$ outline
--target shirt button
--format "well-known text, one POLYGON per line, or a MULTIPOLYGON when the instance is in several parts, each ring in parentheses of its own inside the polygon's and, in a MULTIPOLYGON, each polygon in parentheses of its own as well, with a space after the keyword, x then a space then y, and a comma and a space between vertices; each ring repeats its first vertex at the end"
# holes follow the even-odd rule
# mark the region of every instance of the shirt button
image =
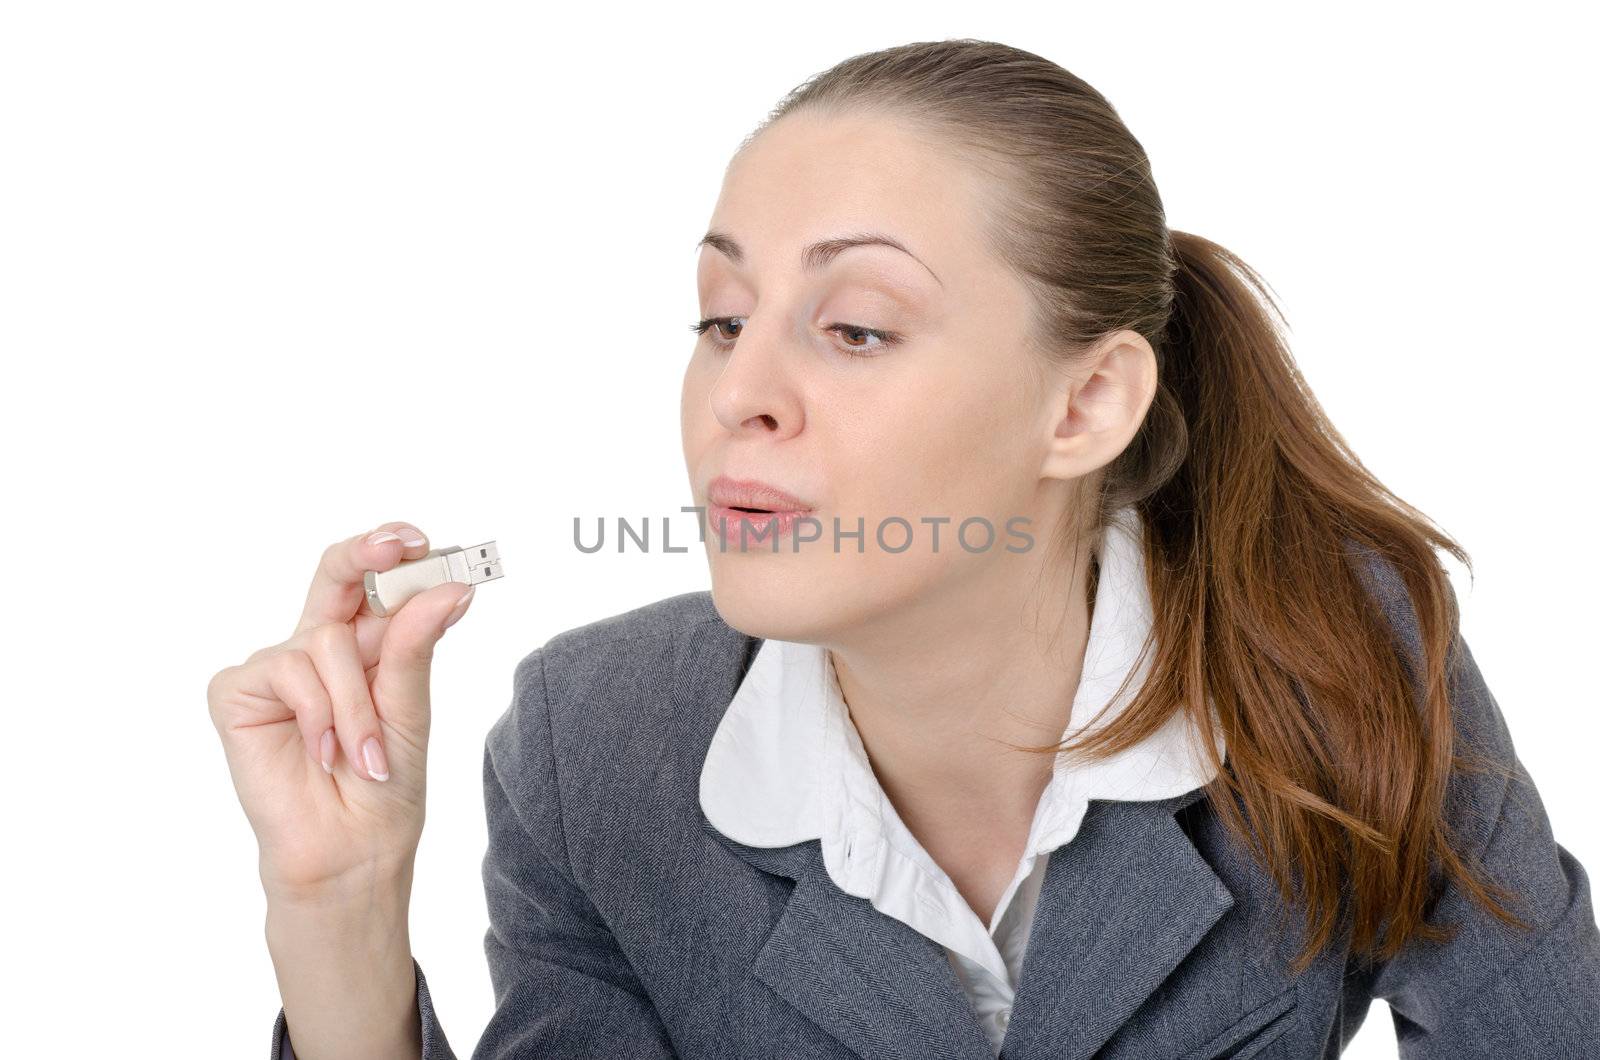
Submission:
POLYGON ((997 1025, 1003 1029, 1008 1026, 1011 1010, 1008 1006, 997 1011, 995 1018, 997 1025))

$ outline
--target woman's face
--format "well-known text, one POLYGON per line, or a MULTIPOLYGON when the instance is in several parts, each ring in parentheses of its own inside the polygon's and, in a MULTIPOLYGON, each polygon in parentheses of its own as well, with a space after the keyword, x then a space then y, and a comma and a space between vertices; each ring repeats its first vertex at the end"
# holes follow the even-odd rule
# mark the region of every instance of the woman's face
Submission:
POLYGON ((701 332, 684 376, 681 411, 684 451, 695 503, 706 508, 706 536, 715 602, 728 623, 755 636, 829 643, 883 616, 918 613, 974 621, 973 607, 1015 607, 1005 596, 1022 566, 1034 572, 1066 484, 1045 469, 1061 469, 1058 432, 1070 391, 1027 345, 1025 289, 981 241, 984 180, 934 144, 885 118, 791 114, 763 130, 729 165, 698 262, 699 317, 733 318, 701 332), (775 552, 773 527, 729 525, 723 538, 707 490, 721 477, 764 482, 804 502, 818 525, 778 526, 775 552), (805 256, 810 245, 869 233, 894 239, 906 249, 867 244, 805 256))

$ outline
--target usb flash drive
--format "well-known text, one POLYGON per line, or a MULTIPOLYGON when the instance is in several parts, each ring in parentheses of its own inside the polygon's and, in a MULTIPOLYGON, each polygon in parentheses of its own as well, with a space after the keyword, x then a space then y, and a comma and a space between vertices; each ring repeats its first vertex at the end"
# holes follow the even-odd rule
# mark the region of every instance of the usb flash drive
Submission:
POLYGON ((422 557, 404 562, 387 571, 367 571, 363 578, 368 607, 377 616, 388 616, 419 592, 448 581, 456 581, 471 585, 504 577, 496 542, 489 541, 464 549, 460 546, 431 550, 422 557))

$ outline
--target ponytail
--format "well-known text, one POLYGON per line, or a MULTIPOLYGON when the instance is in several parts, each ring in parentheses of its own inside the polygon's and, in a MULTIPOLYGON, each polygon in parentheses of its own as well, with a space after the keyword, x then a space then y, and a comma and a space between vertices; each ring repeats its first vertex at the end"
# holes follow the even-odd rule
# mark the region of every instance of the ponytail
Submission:
POLYGON ((1344 931, 1352 950, 1387 959, 1412 937, 1437 941, 1447 936, 1423 916, 1448 876, 1504 922, 1526 926, 1499 903, 1509 895, 1469 871, 1449 837, 1444 810, 1450 773, 1490 768, 1474 755, 1456 755, 1455 725, 1446 691, 1446 658, 1459 650, 1459 611, 1436 548, 1471 566, 1463 549, 1369 473, 1326 416, 1292 359, 1281 328, 1282 318, 1262 278, 1236 255, 1209 239, 1173 231, 1172 317, 1160 344, 1162 390, 1146 423, 1152 456, 1119 485, 1142 492, 1158 640, 1166 645, 1150 683, 1174 682, 1182 702, 1215 702, 1229 755, 1213 802, 1234 832, 1253 843, 1284 894, 1306 903, 1309 944, 1300 961, 1344 931), (1398 573, 1407 597, 1390 605, 1416 619, 1391 628, 1372 590, 1373 571, 1398 573))

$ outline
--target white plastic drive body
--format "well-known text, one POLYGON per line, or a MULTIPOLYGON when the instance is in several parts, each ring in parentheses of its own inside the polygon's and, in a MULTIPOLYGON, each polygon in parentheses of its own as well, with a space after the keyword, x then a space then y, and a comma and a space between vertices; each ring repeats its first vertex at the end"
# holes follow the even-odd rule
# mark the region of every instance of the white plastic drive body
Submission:
POLYGON ((448 581, 456 581, 471 585, 500 578, 503 574, 496 542, 489 541, 467 548, 456 546, 432 550, 417 559, 406 561, 387 571, 367 571, 364 576, 364 587, 369 608, 376 616, 390 615, 416 594, 448 581))

